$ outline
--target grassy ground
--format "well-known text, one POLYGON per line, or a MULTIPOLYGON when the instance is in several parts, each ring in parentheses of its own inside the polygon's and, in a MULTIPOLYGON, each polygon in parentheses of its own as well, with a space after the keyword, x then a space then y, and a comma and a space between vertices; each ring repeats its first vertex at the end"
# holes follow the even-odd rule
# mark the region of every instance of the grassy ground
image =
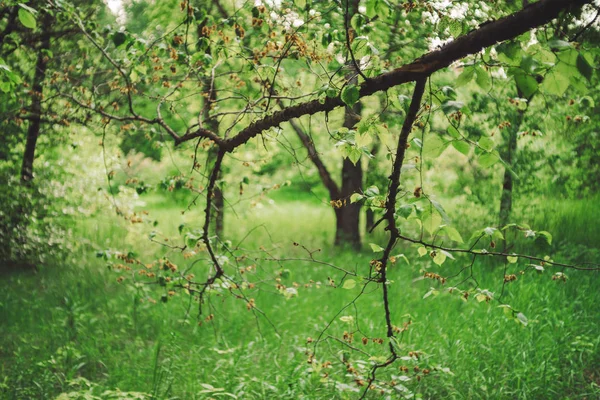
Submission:
MULTIPOLYGON (((148 242, 148 232, 157 230, 156 240, 177 243, 179 225, 196 226, 202 217, 197 211, 184 213, 157 198, 147 197, 148 222, 132 226, 107 214, 80 222, 72 234, 102 245, 99 249, 82 244, 81 253, 72 255, 61 265, 48 266, 37 271, 5 274, 0 280, 0 398, 16 399, 80 398, 175 398, 186 399, 233 398, 246 399, 285 398, 313 399, 356 398, 359 387, 338 359, 345 358, 359 372, 368 370, 369 356, 385 356, 388 345, 373 343, 372 339, 385 337, 381 292, 372 283, 355 303, 362 285, 347 289, 342 288, 344 274, 327 266, 303 261, 267 261, 274 256, 306 258, 308 253, 298 243, 315 252, 314 257, 364 274, 373 255, 369 249, 360 254, 329 249, 333 222, 332 210, 317 202, 308 204, 285 199, 259 202, 245 214, 228 215, 226 224, 233 243, 257 251, 241 262, 257 266, 251 280, 264 282, 247 293, 266 316, 248 311, 245 302, 217 293, 210 297, 210 310, 215 319, 198 325, 196 305, 181 291, 162 304, 163 289, 152 285, 134 285, 128 274, 122 283, 116 282, 121 273, 107 270, 105 261, 96 257, 97 250, 135 248, 142 260, 165 256, 181 266, 191 263, 172 249, 148 242), (316 338, 329 324, 312 365, 307 363, 307 338, 316 338), (339 342, 345 331, 356 331, 352 346, 369 355, 351 350, 339 342), (291 288, 296 282, 298 294, 288 299, 274 287, 279 283, 291 288), (318 369, 324 361, 332 361, 332 368, 318 369), (361 344, 363 335, 371 339, 367 345, 361 344), (338 288, 327 285, 330 277, 338 288)), ((424 270, 451 277, 469 262, 460 258, 441 267, 417 256, 416 248, 399 246, 412 263, 399 260, 390 272, 391 313, 397 326, 411 319, 412 323, 402 337, 400 349, 405 355, 418 350, 419 358, 400 360, 381 375, 398 381, 392 399, 410 392, 422 398, 487 399, 600 398, 599 274, 569 270, 567 282, 553 281, 549 269, 541 274, 527 273, 506 287, 501 298, 504 269, 489 262, 476 262, 472 279, 463 282, 464 274, 447 283, 466 289, 476 284, 495 293, 496 301, 463 300, 460 295, 442 292, 423 299, 431 287, 439 288, 435 281, 422 279, 424 270), (507 317, 499 305, 506 302, 528 318, 527 327, 507 317), (423 368, 433 371, 425 377, 423 368)), ((597 231, 587 227, 596 210, 580 202, 547 214, 542 221, 575 233, 584 229, 587 237, 600 238, 597 231)), ((559 244, 557 257, 577 258, 575 252, 586 252, 585 257, 596 256, 588 241, 577 245, 559 244)), ((193 272, 206 273, 206 265, 198 262, 193 272)), ((374 391, 370 398, 382 398, 374 391)))

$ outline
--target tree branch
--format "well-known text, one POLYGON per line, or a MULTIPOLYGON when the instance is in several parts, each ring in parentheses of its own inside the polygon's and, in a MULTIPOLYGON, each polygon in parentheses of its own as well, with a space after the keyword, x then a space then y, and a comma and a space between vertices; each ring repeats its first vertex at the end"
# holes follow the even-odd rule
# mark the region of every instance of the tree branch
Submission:
POLYGON ((327 189, 331 200, 339 199, 340 195, 340 191, 338 186, 333 179, 328 170, 320 158, 313 141, 309 136, 296 121, 292 120, 289 122, 308 152, 308 156, 316 167, 321 178, 322 182, 327 189))
POLYGON ((392 342, 394 334, 389 303, 389 298, 387 280, 387 266, 391 252, 395 245, 400 235, 396 225, 394 215, 396 208, 396 200, 400 184, 401 168, 403 164, 409 136, 411 132, 419 110, 423 94, 425 90, 427 78, 424 78, 417 81, 413 94, 409 108, 400 133, 391 175, 386 204, 386 208, 385 219, 389 222, 386 229, 390 231, 390 236, 386 247, 383 254, 376 267, 379 271, 380 277, 379 281, 382 282, 383 292, 382 294, 383 298, 387 335, 389 339, 390 356, 385 362, 374 365, 371 371, 371 375, 361 398, 364 398, 375 378, 377 369, 385 367, 393 363, 398 357, 392 342))
MULTIPOLYGON (((380 91, 384 91, 396 86, 423 78, 467 56, 478 52, 485 48, 506 40, 512 39, 536 27, 546 24, 558 16, 562 12, 572 8, 576 8, 592 2, 592 0, 542 0, 522 10, 500 19, 486 24, 446 45, 440 49, 429 53, 411 63, 373 78, 361 84, 360 97, 368 96, 380 91)), ((235 136, 224 143, 225 150, 229 152, 244 144, 264 131, 295 118, 320 112, 327 112, 344 105, 340 97, 328 98, 323 101, 315 100, 296 105, 277 112, 252 123, 235 136)), ((195 136, 190 135, 188 140, 195 136)))

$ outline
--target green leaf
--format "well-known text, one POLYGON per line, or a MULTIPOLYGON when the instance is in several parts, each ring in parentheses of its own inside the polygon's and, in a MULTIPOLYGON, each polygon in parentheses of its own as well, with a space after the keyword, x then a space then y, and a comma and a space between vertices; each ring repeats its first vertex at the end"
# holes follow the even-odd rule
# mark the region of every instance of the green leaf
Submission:
POLYGON ((450 125, 447 130, 448 134, 455 139, 460 139, 461 137, 460 133, 454 126, 450 125))
POLYGON ((475 70, 477 76, 476 77, 476 82, 479 86, 479 87, 485 91, 489 91, 491 87, 491 80, 489 75, 487 71, 486 71, 480 66, 478 66, 475 70))
POLYGON ((526 316, 523 313, 519 312, 518 314, 517 312, 516 318, 517 322, 521 323, 522 325, 527 326, 528 324, 528 320, 526 316))
POLYGON ((124 43, 126 42, 127 36, 124 32, 119 31, 114 33, 112 39, 115 46, 118 47, 124 43))
POLYGON ((461 36, 462 32, 462 24, 460 21, 456 20, 452 20, 449 25, 450 34, 455 37, 461 36))
POLYGON ((21 23, 26 27, 30 29, 35 29, 36 27, 36 19, 32 12, 24 8, 20 8, 18 12, 18 17, 21 23))
POLYGON ((439 291, 434 288, 432 288, 423 296, 423 300, 424 299, 433 295, 433 296, 437 296, 439 293, 439 291))
POLYGON ((591 108, 593 109, 595 107, 595 103, 593 99, 589 96, 583 96, 579 101, 580 105, 584 107, 591 108))
POLYGON ((544 48, 540 48, 536 56, 537 59, 541 62, 548 65, 554 65, 556 62, 556 55, 552 52, 551 51, 544 48))
POLYGON ((384 19, 388 17, 389 15, 390 10, 388 6, 385 1, 377 1, 376 6, 376 11, 380 18, 384 19))
POLYGON ((510 318, 511 317, 514 315, 514 311, 511 306, 506 304, 503 304, 497 307, 504 309, 503 310, 503 314, 504 312, 505 316, 510 318))
POLYGON ((490 138, 486 136, 482 136, 478 142, 478 143, 480 147, 488 152, 492 151, 495 146, 495 142, 490 138))
POLYGON ((440 214, 443 220, 449 220, 449 218, 445 210, 442 205, 442 204, 435 200, 431 199, 430 200, 431 203, 440 214))
POLYGON ((444 263, 447 257, 447 256, 444 252, 440 251, 439 251, 437 252, 436 252, 435 256, 433 259, 434 263, 440 266, 444 263))
POLYGON ((355 203, 363 199, 364 197, 364 196, 358 193, 355 193, 351 195, 350 200, 351 203, 355 203))
POLYGON ((423 213, 422 217, 422 221, 423 227, 429 234, 433 234, 439 227, 442 222, 442 218, 439 213, 435 210, 428 210, 423 213))
POLYGON ((366 189, 365 194, 368 197, 372 197, 376 196, 380 194, 379 190, 377 186, 370 186, 370 187, 366 189))
POLYGON ((403 205, 397 209, 397 214, 402 217, 406 219, 410 216, 414 208, 412 205, 404 204, 406 205, 403 205))
POLYGON ((410 265, 410 262, 408 258, 403 254, 399 254, 393 257, 398 258, 402 258, 406 263, 406 264, 410 265))
POLYGON ((372 137, 370 133, 368 132, 363 133, 365 134, 359 134, 358 131, 355 135, 355 143, 358 148, 360 148, 368 146, 372 141, 372 137))
POLYGON ((476 295, 476 300, 480 303, 486 300, 487 298, 486 294, 480 293, 476 295))
POLYGON ((534 94, 538 89, 538 84, 535 78, 531 76, 527 75, 515 75, 515 81, 517 86, 524 96, 528 98, 534 94))
POLYGON ((356 13, 351 19, 350 24, 353 29, 358 33, 359 33, 362 27, 365 22, 365 18, 360 14, 356 13))
POLYGON ((353 279, 347 279, 344 283, 342 287, 343 289, 347 289, 348 290, 354 288, 356 285, 356 281, 353 279))
POLYGON ((494 152, 490 152, 492 153, 485 153, 480 156, 478 160, 479 162, 480 167, 484 168, 488 168, 497 163, 500 159, 498 155, 494 152))
POLYGON ((342 90, 341 95, 341 100, 349 107, 353 107, 359 99, 360 94, 359 93, 360 89, 359 86, 355 85, 348 85, 342 90))
POLYGON ((512 264, 517 263, 518 259, 518 257, 516 256, 507 256, 507 261, 512 264))
POLYGON ((475 74, 475 68, 471 66, 467 67, 465 67, 463 71, 458 77, 456 80, 456 86, 458 87, 463 86, 469 83, 473 78, 475 74))
POLYGON ((509 64, 513 64, 521 60, 520 53, 521 55, 521 46, 519 42, 515 41, 507 42, 498 45, 496 48, 498 55, 499 60, 505 63, 509 64))
POLYGON ((576 61, 577 68, 581 75, 585 77, 588 81, 591 81, 592 76, 593 72, 593 67, 591 66, 583 55, 579 54, 576 61))
POLYGON ((418 253, 420 257, 421 255, 421 257, 427 254, 428 252, 426 248, 422 246, 418 248, 418 253))
POLYGON ((445 142, 440 136, 436 135, 429 135, 425 140, 423 148, 423 156, 432 158, 436 158, 441 155, 441 153, 445 150, 448 145, 448 142, 445 142))
POLYGON ((553 244, 552 243, 552 236, 549 232, 545 231, 540 231, 536 232, 536 234, 544 238, 549 245, 553 244))
POLYGON ((453 141, 452 144, 455 149, 461 153, 466 156, 468 156, 470 151, 470 146, 467 142, 463 141, 453 141))
POLYGON ((378 0, 367 0, 366 5, 366 15, 370 18, 374 18, 377 14, 377 6, 378 0))
POLYGON ((355 166, 359 160, 362 154, 362 153, 360 150, 353 147, 349 147, 347 156, 351 161, 355 166))
POLYGON ((542 88, 549 94, 552 94, 558 96, 563 96, 569 85, 569 78, 559 72, 555 68, 547 73, 545 78, 542 84, 542 88))
POLYGON ((445 232, 448 237, 452 240, 459 243, 464 243, 462 237, 458 231, 453 227, 449 226, 445 226, 444 228, 443 226, 443 232, 445 232))
POLYGON ((384 251, 384 248, 374 243, 370 243, 369 245, 374 253, 380 252, 384 251))

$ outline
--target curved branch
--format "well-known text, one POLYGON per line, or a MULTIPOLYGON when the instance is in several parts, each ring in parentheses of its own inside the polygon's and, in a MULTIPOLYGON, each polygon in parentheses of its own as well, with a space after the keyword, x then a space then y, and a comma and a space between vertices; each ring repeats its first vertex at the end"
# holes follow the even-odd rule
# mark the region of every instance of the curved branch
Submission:
POLYGON ((417 81, 413 94, 409 108, 400 133, 391 175, 386 204, 386 212, 384 218, 388 221, 388 225, 386 229, 390 231, 390 236, 382 257, 379 260, 378 265, 380 277, 379 281, 382 282, 383 292, 383 301, 387 331, 387 336, 390 340, 389 346, 390 350, 390 356, 385 362, 376 364, 372 368, 370 378, 365 390, 362 395, 361 400, 365 397, 371 385, 375 379, 377 369, 386 367, 394 362, 398 357, 392 342, 394 334, 389 303, 389 298, 387 280, 387 267, 391 252, 400 236, 396 224, 394 216, 396 200, 400 183, 401 168, 404 161, 408 138, 411 132, 419 110, 423 94, 425 90, 427 78, 424 78, 417 81))
MULTIPOLYGON (((541 26, 551 21, 564 11, 591 3, 593 0, 542 0, 510 15, 496 21, 490 22, 458 38, 440 49, 429 53, 411 63, 373 78, 361 84, 360 97, 368 96, 380 91, 384 91, 399 85, 426 77, 460 59, 500 42, 514 38, 536 27, 541 26)), ((327 112, 344 105, 340 97, 336 97, 302 103, 277 112, 252 123, 235 136, 224 143, 225 150, 231 152, 236 148, 244 144, 264 131, 295 118, 320 112, 327 112)))
POLYGON ((327 189, 331 200, 337 200, 340 196, 340 189, 330 174, 327 168, 321 159, 317 151, 314 143, 308 134, 306 134, 300 125, 295 121, 291 119, 290 123, 297 135, 308 152, 308 156, 315 166, 316 167, 323 184, 327 189))

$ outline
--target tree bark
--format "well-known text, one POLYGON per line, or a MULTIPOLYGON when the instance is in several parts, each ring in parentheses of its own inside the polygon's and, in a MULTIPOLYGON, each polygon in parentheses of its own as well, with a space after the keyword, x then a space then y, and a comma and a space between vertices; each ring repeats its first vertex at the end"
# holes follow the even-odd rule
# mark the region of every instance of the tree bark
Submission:
MULTIPOLYGON (((515 165, 515 161, 517 150, 517 145, 518 133, 523 123, 525 114, 534 95, 531 95, 527 100, 527 107, 523 110, 517 110, 517 115, 513 124, 507 132, 505 151, 500 155, 507 165, 504 170, 502 194, 501 193, 499 216, 499 223, 501 227, 507 225, 509 221, 512 209, 513 199, 513 172, 515 165)), ((519 98, 525 97, 520 90, 517 90, 519 98)))
MULTIPOLYGON (((217 237, 222 238, 224 233, 224 205, 225 203, 224 196, 221 184, 221 171, 219 171, 213 193, 213 198, 211 210, 211 220, 214 221, 214 233, 217 237)), ((216 99, 214 84, 211 79, 205 78, 203 84, 203 89, 204 93, 207 93, 206 101, 204 105, 203 116, 204 123, 208 129, 213 132, 217 133, 219 129, 219 121, 209 115, 212 104, 216 99)), ((208 151, 207 166, 209 166, 216 160, 219 150, 217 146, 213 145, 208 151)))
MULTIPOLYGON (((225 201, 221 181, 222 171, 219 169, 213 192, 212 205, 210 209, 210 217, 213 222, 214 229, 214 233, 217 237, 222 238, 224 234, 224 207, 225 201)), ((203 91, 206 95, 204 104, 202 117, 207 129, 218 135, 219 129, 219 120, 210 117, 210 112, 212 105, 216 99, 216 94, 215 81, 213 77, 202 77, 203 91)), ((215 145, 208 150, 207 165, 211 165, 217 158, 219 151, 218 147, 215 145)), ((205 37, 202 31, 205 24, 204 22, 197 27, 198 39, 205 37)), ((226 14, 218 1, 215 4, 220 12, 226 17, 226 14)), ((210 54, 210 47, 208 47, 205 53, 210 54)))
MULTIPOLYGON (((31 117, 28 128, 25 149, 22 162, 21 173, 21 181, 25 183, 33 180, 33 167, 37 142, 40 134, 42 105, 43 97, 43 84, 46 74, 48 58, 45 50, 50 50, 50 35, 43 34, 41 43, 38 52, 31 93, 31 102, 30 107, 31 117)), ((42 32, 48 31, 51 24, 51 17, 46 13, 42 21, 42 32)))
MULTIPOLYGON (((344 158, 342 164, 340 199, 343 205, 339 208, 336 208, 336 225, 335 246, 341 246, 348 245, 357 250, 361 248, 360 223, 360 214, 361 202, 350 203, 350 197, 353 193, 362 192, 362 185, 363 175, 362 166, 360 160, 355 164, 348 158, 344 158)), ((353 108, 346 107, 343 127, 352 129, 360 119, 361 105, 358 101, 353 108)))
POLYGON ((514 160, 517 149, 517 135, 519 127, 523 118, 523 112, 519 112, 519 116, 517 117, 518 123, 508 131, 507 144, 506 149, 502 157, 507 165, 504 170, 502 193, 500 201, 499 221, 501 226, 508 224, 512 207, 513 181, 512 170, 514 165, 514 160))
MULTIPOLYGON (((313 141, 302 129, 296 122, 292 120, 291 125, 308 152, 308 156, 316 167, 322 181, 329 193, 330 200, 333 202, 337 200, 341 201, 342 207, 335 209, 336 225, 335 245, 340 246, 345 245, 349 245, 354 248, 359 249, 361 245, 360 230, 360 203, 350 204, 349 199, 352 194, 362 190, 362 177, 363 173, 360 161, 355 165, 347 158, 343 160, 342 171, 342 187, 340 189, 331 176, 328 170, 320 158, 313 141)), ((347 110, 345 115, 344 126, 351 130, 359 120, 359 115, 361 106, 358 102, 352 110, 347 110)))

